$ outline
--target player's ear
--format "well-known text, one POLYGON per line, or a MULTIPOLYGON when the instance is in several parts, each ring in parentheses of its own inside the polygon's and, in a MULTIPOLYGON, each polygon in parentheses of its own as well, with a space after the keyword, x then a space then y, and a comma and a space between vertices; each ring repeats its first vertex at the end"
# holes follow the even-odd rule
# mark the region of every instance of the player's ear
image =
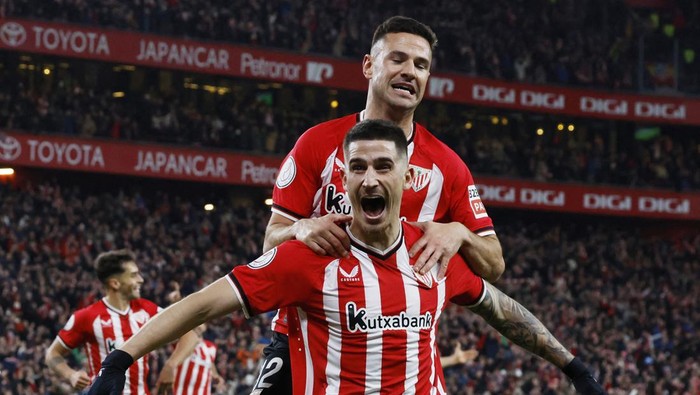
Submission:
POLYGON ((105 283, 108 289, 114 290, 118 290, 120 287, 120 280, 115 277, 111 277, 107 279, 106 283, 105 283))
POLYGON ((404 190, 408 190, 411 186, 413 181, 414 175, 414 169, 411 167, 407 166, 406 171, 404 177, 404 190))
POLYGON ((373 60, 371 55, 369 54, 365 54, 363 60, 362 69, 363 67, 363 74, 368 81, 372 78, 372 68, 373 60))
POLYGON ((339 168, 339 170, 341 174, 342 185, 344 190, 347 191, 347 175, 346 171, 347 165, 346 163, 344 167, 339 168))

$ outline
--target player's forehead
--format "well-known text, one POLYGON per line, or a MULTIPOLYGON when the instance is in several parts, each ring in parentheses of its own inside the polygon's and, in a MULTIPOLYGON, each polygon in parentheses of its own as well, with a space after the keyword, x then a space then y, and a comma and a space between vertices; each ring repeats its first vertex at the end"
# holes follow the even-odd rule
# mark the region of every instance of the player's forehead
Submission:
POLYGON ((410 56, 423 58, 430 61, 432 57, 432 52, 430 44, 425 38, 416 34, 403 32, 398 32, 396 33, 388 33, 375 43, 373 50, 380 51, 386 55, 395 54, 404 54, 410 56))
POLYGON ((137 265, 134 261, 127 261, 122 264, 123 272, 121 272, 125 275, 132 275, 137 274, 139 273, 139 269, 137 265))
POLYGON ((393 141, 385 140, 357 140, 349 143, 347 149, 346 156, 346 160, 350 163, 361 161, 365 162, 381 160, 395 162, 398 160, 398 151, 396 145, 393 141))

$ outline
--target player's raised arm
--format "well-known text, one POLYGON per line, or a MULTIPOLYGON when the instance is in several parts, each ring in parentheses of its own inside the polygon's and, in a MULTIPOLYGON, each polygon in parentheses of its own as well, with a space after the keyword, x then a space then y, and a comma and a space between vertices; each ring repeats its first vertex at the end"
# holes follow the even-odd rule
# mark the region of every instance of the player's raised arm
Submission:
POLYGON ((469 307, 474 312, 480 315, 493 327, 517 345, 547 360, 562 370, 571 380, 579 393, 592 395, 605 394, 603 389, 580 359, 574 357, 550 332, 539 319, 519 303, 502 292, 488 282, 484 282, 484 296, 480 303, 469 307))

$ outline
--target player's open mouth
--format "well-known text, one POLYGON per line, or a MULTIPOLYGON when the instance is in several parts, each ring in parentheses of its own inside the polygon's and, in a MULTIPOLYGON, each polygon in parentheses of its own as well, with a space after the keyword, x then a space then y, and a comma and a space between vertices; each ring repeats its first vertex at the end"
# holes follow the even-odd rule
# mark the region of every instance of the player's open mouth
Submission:
POLYGON ((368 218, 372 219, 379 218, 385 210, 386 202, 385 198, 381 196, 375 195, 373 196, 366 196, 361 198, 361 203, 362 209, 364 213, 368 218))
POLYGON ((412 85, 408 84, 393 84, 392 87, 393 89, 407 92, 411 95, 412 95, 416 94, 415 89, 412 85))

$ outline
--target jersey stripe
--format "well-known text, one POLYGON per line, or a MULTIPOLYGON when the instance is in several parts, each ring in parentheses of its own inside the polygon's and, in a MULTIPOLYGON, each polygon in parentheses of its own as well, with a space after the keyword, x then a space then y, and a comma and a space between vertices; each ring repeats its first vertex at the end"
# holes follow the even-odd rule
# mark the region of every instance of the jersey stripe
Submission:
POLYGON ((340 309, 338 296, 338 274, 339 260, 334 260, 325 268, 323 287, 323 306, 328 327, 328 331, 334 332, 336 336, 329 336, 326 354, 326 362, 325 369, 329 391, 340 389, 340 365, 342 345, 343 340, 340 325, 340 309))
MULTIPOLYGON (((412 330, 408 330, 406 337, 406 359, 405 376, 407 379, 404 386, 404 394, 416 394, 416 385, 418 381, 419 365, 419 347, 420 331, 412 330)), ((410 276, 413 271, 409 264, 409 257, 405 245, 397 251, 397 264, 402 275, 404 286, 405 300, 413 302, 407 304, 406 313, 410 316, 417 316, 421 314, 421 304, 415 302, 420 300, 420 290, 412 285, 413 282, 410 276)))
MULTIPOLYGON (((368 317, 378 316, 382 314, 381 294, 379 286, 379 279, 373 262, 365 252, 358 252, 357 257, 360 262, 365 296, 365 306, 368 317)), ((365 394, 371 393, 373 389, 381 388, 382 379, 383 336, 381 331, 375 331, 367 336, 366 357, 365 394)))
POLYGON ((440 201, 444 180, 444 176, 437 165, 433 164, 431 178, 428 187, 428 191, 425 199, 422 205, 417 222, 434 221, 440 201))

